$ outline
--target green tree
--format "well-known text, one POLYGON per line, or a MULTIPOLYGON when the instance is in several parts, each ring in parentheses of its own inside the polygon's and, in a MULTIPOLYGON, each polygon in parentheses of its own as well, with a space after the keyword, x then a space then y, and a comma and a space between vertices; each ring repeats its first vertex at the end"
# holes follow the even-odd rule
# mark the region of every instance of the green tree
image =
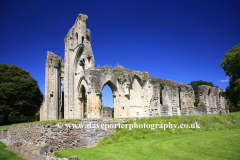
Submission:
POLYGON ((189 86, 190 84, 194 90, 195 100, 194 106, 198 106, 199 101, 198 100, 198 87, 201 85, 206 85, 215 87, 219 87, 218 86, 214 86, 212 82, 209 82, 200 80, 198 81, 194 81, 190 82, 189 86))
POLYGON ((37 81, 33 77, 29 75, 29 72, 17 66, 0 63, 0 115, 4 115, 4 122, 8 124, 8 115, 12 115, 16 116, 20 115, 31 116, 38 112, 39 109, 43 99, 43 95, 40 90, 37 81))
POLYGON ((226 89, 226 97, 231 104, 232 102, 232 105, 228 107, 230 108, 229 111, 239 111, 240 109, 240 44, 238 44, 230 49, 227 53, 226 51, 225 57, 221 62, 220 66, 222 67, 226 74, 229 78, 229 85, 226 89))

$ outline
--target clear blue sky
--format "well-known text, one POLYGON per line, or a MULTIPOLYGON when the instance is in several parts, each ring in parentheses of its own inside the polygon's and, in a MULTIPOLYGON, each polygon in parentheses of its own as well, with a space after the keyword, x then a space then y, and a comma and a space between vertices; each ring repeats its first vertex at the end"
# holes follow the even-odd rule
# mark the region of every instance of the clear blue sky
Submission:
MULTIPOLYGON (((41 90, 44 94, 45 76, 45 60, 47 55, 47 51, 51 51, 64 58, 64 39, 67 33, 74 23, 79 13, 87 14, 89 18, 87 26, 91 31, 91 42, 96 64, 102 66, 106 64, 116 66, 117 63, 133 70, 144 71, 149 72, 151 76, 167 79, 182 83, 189 83, 194 80, 201 80, 208 81, 224 89, 228 86, 227 78, 220 64, 226 52, 234 46, 240 43, 240 0, 182 0, 130 1, 132 0, 90 1, 70 0, 66 1, 40 0, 42 1, 33 0, 25 1, 0 0, 0 42, 1 46, 0 53, 0 63, 13 64, 21 67, 28 71, 38 82, 41 90)), ((107 101, 103 105, 110 105, 107 101)), ((108 99, 112 102, 111 95, 108 99)))

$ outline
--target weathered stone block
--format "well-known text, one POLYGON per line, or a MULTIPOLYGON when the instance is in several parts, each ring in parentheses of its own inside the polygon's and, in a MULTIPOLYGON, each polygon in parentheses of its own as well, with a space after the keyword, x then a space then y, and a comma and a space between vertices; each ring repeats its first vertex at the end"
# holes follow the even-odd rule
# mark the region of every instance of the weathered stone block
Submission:
POLYGON ((81 160, 76 156, 72 156, 67 159, 69 160, 81 160))

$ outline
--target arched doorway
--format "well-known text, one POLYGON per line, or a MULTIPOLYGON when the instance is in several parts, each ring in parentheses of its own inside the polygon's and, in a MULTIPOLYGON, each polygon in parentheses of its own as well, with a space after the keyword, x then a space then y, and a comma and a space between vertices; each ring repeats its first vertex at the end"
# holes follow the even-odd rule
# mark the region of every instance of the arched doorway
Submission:
POLYGON ((107 81, 103 87, 102 90, 102 98, 101 96, 102 110, 103 108, 102 114, 103 118, 114 118, 114 110, 117 108, 114 108, 115 96, 116 96, 115 94, 117 89, 115 85, 110 81, 107 81))
POLYGON ((85 85, 81 85, 80 92, 80 98, 81 104, 80 105, 82 112, 82 116, 83 118, 87 118, 87 99, 86 90, 84 86, 85 85))

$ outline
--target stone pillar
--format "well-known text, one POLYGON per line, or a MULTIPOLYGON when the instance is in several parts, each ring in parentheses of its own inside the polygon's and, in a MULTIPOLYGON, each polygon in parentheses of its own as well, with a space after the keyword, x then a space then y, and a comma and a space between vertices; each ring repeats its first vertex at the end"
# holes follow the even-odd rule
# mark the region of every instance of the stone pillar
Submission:
POLYGON ((62 118, 61 113, 62 103, 62 88, 63 84, 62 83, 62 79, 63 61, 60 57, 53 53, 49 51, 48 51, 47 55, 46 64, 45 83, 45 88, 44 101, 40 109, 40 114, 41 114, 40 118, 41 122, 43 120, 51 120, 60 119, 62 118))

